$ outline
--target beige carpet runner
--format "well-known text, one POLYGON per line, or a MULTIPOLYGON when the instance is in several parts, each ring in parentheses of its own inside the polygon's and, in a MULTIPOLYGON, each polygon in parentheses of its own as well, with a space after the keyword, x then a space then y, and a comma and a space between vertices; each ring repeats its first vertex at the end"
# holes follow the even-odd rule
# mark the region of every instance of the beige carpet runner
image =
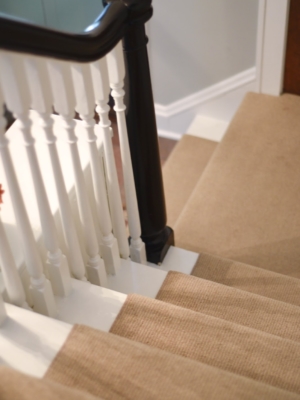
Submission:
POLYGON ((165 189, 166 200, 167 218, 168 225, 173 227, 184 206, 191 194, 213 153, 216 148, 218 143, 188 135, 184 135, 173 150, 166 162, 163 168, 164 189, 165 189))
POLYGON ((12 369, 1 366, 0 369, 0 399, 3 400, 100 400, 100 397, 96 397, 91 395, 86 392, 81 391, 44 379, 37 379, 18 372, 12 369))
MULTIPOLYGON (((200 252, 204 252, 235 260, 295 277, 300 278, 300 161, 299 153, 300 145, 300 98, 292 95, 285 95, 278 97, 249 93, 244 100, 230 125, 224 138, 217 148, 184 208, 175 226, 176 246, 200 252)), ((186 160, 190 157, 186 152, 186 160)), ((177 182, 179 190, 181 182, 177 182)))
POLYGON ((82 326, 75 326, 61 351, 53 362, 46 375, 46 379, 108 399, 136 399, 179 400, 188 399, 219 400, 226 399, 230 400, 251 399, 277 400, 300 399, 298 395, 249 379, 152 347, 110 334, 82 326))
POLYGON ((300 343, 289 340, 230 322, 159 301, 136 295, 129 295, 110 332, 177 354, 247 377, 287 390, 300 393, 300 343))
POLYGON ((156 298, 159 300, 205 314, 209 315, 262 331, 288 339, 300 342, 300 308, 286 303, 270 299, 247 292, 195 277, 175 272, 169 272, 156 298))
POLYGON ((214 281, 219 283, 263 296, 295 305, 300 306, 300 279, 294 278, 267 270, 209 254, 201 253, 196 265, 191 275, 208 280, 214 281))

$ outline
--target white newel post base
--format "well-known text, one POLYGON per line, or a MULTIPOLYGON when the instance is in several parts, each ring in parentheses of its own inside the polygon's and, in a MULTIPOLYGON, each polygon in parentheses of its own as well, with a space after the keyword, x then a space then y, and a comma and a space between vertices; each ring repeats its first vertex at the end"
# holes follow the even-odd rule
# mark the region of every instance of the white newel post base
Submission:
POLYGON ((88 279, 92 284, 97 285, 103 287, 108 287, 107 284, 107 278, 106 271, 103 258, 102 260, 98 254, 95 258, 90 258, 86 267, 88 278, 88 279))
POLYGON ((146 264, 147 257, 146 256, 146 252, 145 243, 139 238, 136 240, 132 238, 131 237, 130 250, 130 256, 132 261, 142 264, 146 264))
POLYGON ((65 255, 63 255, 60 250, 59 253, 54 256, 53 254, 48 254, 47 261, 47 269, 48 275, 52 284, 53 291, 55 295, 57 295, 61 297, 65 297, 69 295, 71 291, 71 278, 68 263, 65 255))
POLYGON ((100 245, 101 253, 105 263, 107 272, 108 274, 115 275, 118 271, 121 262, 120 258, 119 249, 117 241, 117 239, 111 234, 108 240, 106 241, 104 236, 103 241, 104 243, 100 245))
POLYGON ((33 278, 31 278, 31 282, 30 291, 32 296, 33 304, 33 308, 35 312, 51 317, 55 317, 57 315, 57 311, 54 297, 51 284, 49 280, 44 278, 42 282, 36 282, 34 285, 32 282, 33 278))
POLYGON ((6 312, 3 299, 2 298, 1 293, 0 296, 0 327, 1 325, 4 321, 6 318, 6 312))

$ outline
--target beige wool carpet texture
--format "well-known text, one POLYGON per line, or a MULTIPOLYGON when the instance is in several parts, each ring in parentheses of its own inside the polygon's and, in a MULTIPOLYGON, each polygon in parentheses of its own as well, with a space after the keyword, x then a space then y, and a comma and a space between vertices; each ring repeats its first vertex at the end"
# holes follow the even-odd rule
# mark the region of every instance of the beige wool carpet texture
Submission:
POLYGON ((156 298, 156 299, 201 313, 229 321, 288 339, 296 341, 300 343, 300 307, 295 306, 237 289, 226 286, 210 281, 176 272, 169 272, 156 298))
POLYGON ((300 306, 300 281, 299 279, 280 274, 264 269, 205 253, 201 253, 192 273, 194 276, 208 280, 214 281, 227 286, 234 287, 249 292, 298 306, 300 306))
POLYGON ((217 146, 217 143, 204 139, 195 137, 191 135, 184 135, 173 150, 166 162, 163 168, 163 174, 167 214, 167 221, 168 225, 173 227, 183 208, 190 196, 208 162, 217 146))
POLYGON ((180 355, 243 376, 286 390, 300 393, 300 343, 289 340, 241 325, 169 304, 137 295, 129 295, 111 329, 112 333, 180 355))
MULTIPOLYGON (((196 251, 212 254, 299 278, 300 274, 299 262, 300 258, 300 166, 299 150, 300 146, 300 97, 286 94, 279 97, 250 93, 245 98, 229 127, 225 136, 214 153, 174 226, 177 246, 196 251)), ((190 158, 186 151, 186 159, 190 158)))
POLYGON ((47 380, 34 378, 6 367, 0 366, 0 400, 100 400, 100 397, 93 396, 86 392, 81 391, 47 380))
POLYGON ((249 399, 279 400, 300 399, 298 394, 279 389, 199 362, 111 334, 98 331, 88 327, 78 325, 73 328, 65 344, 54 360, 47 373, 45 379, 69 386, 75 389, 85 391, 92 395, 114 400, 125 399, 139 400, 143 399, 190 400, 196 399, 211 400, 234 400, 249 399))

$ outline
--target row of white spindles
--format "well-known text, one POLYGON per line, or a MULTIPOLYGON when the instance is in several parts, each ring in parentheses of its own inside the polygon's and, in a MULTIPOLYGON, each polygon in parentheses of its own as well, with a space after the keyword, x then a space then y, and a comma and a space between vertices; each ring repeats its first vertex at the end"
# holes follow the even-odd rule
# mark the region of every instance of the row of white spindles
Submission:
POLYGON ((78 64, 72 63, 71 68, 76 99, 76 110, 81 117, 85 135, 85 139, 87 143, 89 152, 89 162, 90 162, 95 200, 96 200, 97 212, 98 221, 102 236, 102 253, 107 266, 110 273, 116 274, 120 261, 119 251, 117 242, 112 232, 112 227, 105 183, 105 179, 97 145, 97 137, 95 134, 95 125, 94 114, 95 104, 92 77, 89 65, 85 64, 78 64))
MULTIPOLYGON (((47 269, 55 294, 67 297, 71 288, 71 280, 66 257, 62 253, 59 247, 56 230, 40 169, 31 132, 30 107, 38 112, 50 158, 56 186, 65 239, 69 252, 70 268, 74 277, 85 281, 86 270, 90 281, 96 285, 107 286, 105 264, 109 273, 116 273, 120 262, 119 255, 126 259, 130 256, 133 261, 146 263, 145 246, 140 237, 141 232, 125 117, 124 95, 123 84, 125 72, 122 51, 119 44, 107 57, 90 64, 81 64, 42 59, 32 56, 23 57, 6 52, 0 52, 0 62, 1 81, 5 101, 16 117, 18 126, 24 141, 34 185, 47 256, 47 269), (76 194, 87 256, 87 264, 85 269, 56 146, 56 138, 53 133, 53 122, 51 115, 53 103, 61 118, 61 125, 70 152, 75 181, 76 194), (108 100, 111 86, 115 102, 119 131, 129 227, 131 241, 129 249, 123 210, 112 144, 112 131, 109 116, 108 100), (97 219, 93 218, 85 180, 80 160, 75 131, 74 108, 80 114, 89 151, 89 160, 92 173, 93 187, 97 208, 97 219), (99 154, 95 132, 94 111, 95 104, 99 115, 105 153, 106 178, 103 169, 103 164, 99 154), (101 235, 100 248, 98 241, 95 224, 99 224, 101 235)), ((1 134, 1 153, 12 199, 18 227, 21 233, 26 264, 30 275, 34 309, 41 313, 53 316, 56 312, 51 285, 43 274, 43 263, 38 252, 10 156, 6 138, 1 134)))
MULTIPOLYGON (((0 263, 2 275, 5 287, 9 301, 13 304, 20 307, 28 308, 26 301, 26 297, 25 293, 10 247, 4 228, 1 217, 0 219, 0 263)), ((0 325, 1 323, 1 318, 5 313, 3 314, 4 307, 3 305, 3 301, 0 294, 0 325)), ((0 120, 0 128, 3 133, 5 126, 5 121, 3 117, 0 120)), ((3 139, 3 136, 1 132, 0 141, 0 152, 3 142, 1 138, 3 139)))
MULTIPOLYGON (((8 141, 4 134, 5 121, 1 116, 1 123, 0 146, 1 158, 6 176, 7 185, 10 192, 13 208, 22 243, 24 257, 26 265, 30 278, 30 290, 32 297, 34 309, 38 312, 50 316, 56 316, 56 307, 51 284, 46 278, 43 272, 43 266, 41 258, 36 246, 35 240, 23 200, 8 146, 8 141)), ((10 64, 9 59, 3 54, 1 54, 1 83, 3 86, 3 72, 2 67, 6 70, 10 70, 10 64)), ((4 100, 10 96, 3 96, 0 92, 0 103, 4 104, 4 100)), ((22 109, 22 105, 19 100, 15 103, 22 109)), ((12 78, 13 69, 6 78, 12 78)))
POLYGON ((141 238, 141 227, 137 201, 132 165, 125 114, 126 107, 124 103, 124 99, 125 91, 123 90, 125 74, 125 67, 121 42, 107 55, 107 59, 109 74, 109 80, 112 91, 112 96, 115 102, 114 110, 116 111, 120 143, 125 191, 129 230, 131 239, 130 244, 130 254, 133 261, 144 264, 147 262, 146 257, 145 245, 141 238))
POLYGON ((61 126, 65 133, 65 139, 68 145, 73 167, 75 182, 75 186, 82 228, 83 229, 86 252, 88 257, 87 270, 89 279, 92 283, 103 286, 107 286, 105 265, 99 254, 100 250, 93 218, 82 168, 77 143, 78 140, 75 134, 75 128, 74 113, 76 102, 71 73, 70 64, 58 61, 48 61, 50 75, 50 79, 54 100, 54 107, 59 112, 61 119, 61 126))
POLYGON ((96 109, 100 119, 99 123, 102 133, 106 166, 107 180, 107 187, 110 205, 113 229, 113 231, 118 241, 121 258, 127 259, 130 255, 123 208, 119 183, 114 155, 112 140, 112 134, 111 123, 109 117, 109 110, 108 101, 110 91, 107 66, 105 58, 104 58, 95 62, 90 65, 92 75, 94 92, 94 100, 97 106, 96 109))
MULTIPOLYGON (((25 62, 30 91, 31 92, 32 108, 37 111, 40 117, 40 126, 44 134, 44 141, 49 153, 52 170, 56 187, 60 212, 65 240, 69 251, 70 270, 75 278, 81 280, 85 280, 86 273, 83 258, 80 249, 79 241, 75 227, 68 195, 63 176, 62 169, 60 162, 56 145, 57 140, 53 132, 53 119, 51 118, 53 101, 52 93, 46 61, 35 57, 26 57, 25 62)), ((61 255, 64 263, 65 256, 61 255)))
MULTIPOLYGON (((38 104, 36 93, 33 89, 30 94, 22 56, 2 53, 0 56, 1 67, 2 85, 5 95, 5 100, 9 108, 14 114, 17 119, 16 124, 22 133, 35 191, 45 246, 47 250, 47 268, 53 287, 54 293, 63 296, 68 295, 71 289, 71 281, 68 264, 66 258, 62 253, 59 247, 56 230, 45 188, 37 157, 35 149, 35 141, 31 133, 32 124, 29 115, 29 109, 34 103, 38 104)), ((38 86, 34 78, 35 85, 29 85, 33 88, 38 86)), ((28 70, 31 71, 31 65, 28 65, 28 70)))

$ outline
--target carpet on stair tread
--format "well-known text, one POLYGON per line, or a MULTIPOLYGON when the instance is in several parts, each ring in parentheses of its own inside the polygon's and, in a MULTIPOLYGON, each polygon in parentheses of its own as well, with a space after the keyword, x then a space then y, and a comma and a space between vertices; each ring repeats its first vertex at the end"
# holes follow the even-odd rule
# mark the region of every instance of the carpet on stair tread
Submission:
POLYGON ((171 271, 168 274, 156 298, 156 299, 201 313, 229 321, 288 339, 296 341, 300 343, 300 307, 295 306, 234 288, 210 281, 176 272, 171 271))
POLYGON ((50 366, 45 378, 107 399, 117 400, 126 398, 131 400, 152 399, 180 400, 184 399, 213 400, 232 400, 249 399, 279 400, 300 399, 299 395, 215 368, 180 356, 108 333, 103 332, 84 326, 76 325, 72 330, 66 342, 50 366))
POLYGON ((267 297, 272 299, 281 301, 298 306, 300 306, 300 279, 298 279, 264 269, 209 254, 201 253, 193 270, 191 275, 204 279, 214 281, 232 287, 267 297))
POLYGON ((182 209, 192 192, 201 175, 213 153, 218 143, 208 140, 200 138, 188 134, 183 136, 174 149, 163 167, 163 177, 166 200, 167 218, 167 222, 169 226, 173 227, 182 209))
POLYGON ((152 299, 133 294, 128 296, 110 331, 115 334, 159 348, 243 376, 286 390, 300 393, 300 381, 299 377, 300 365, 300 344, 296 342, 217 318, 152 299))
POLYGON ((276 97, 260 94, 248 93, 232 121, 222 141, 217 148, 177 221, 175 228, 177 246, 199 252, 207 252, 295 277, 300 277, 300 159, 299 155, 300 141, 300 97, 286 94, 276 97))
POLYGON ((86 392, 77 390, 48 380, 34 378, 6 367, 2 366, 0 368, 0 400, 56 400, 102 400, 98 397, 93 396, 86 392))

